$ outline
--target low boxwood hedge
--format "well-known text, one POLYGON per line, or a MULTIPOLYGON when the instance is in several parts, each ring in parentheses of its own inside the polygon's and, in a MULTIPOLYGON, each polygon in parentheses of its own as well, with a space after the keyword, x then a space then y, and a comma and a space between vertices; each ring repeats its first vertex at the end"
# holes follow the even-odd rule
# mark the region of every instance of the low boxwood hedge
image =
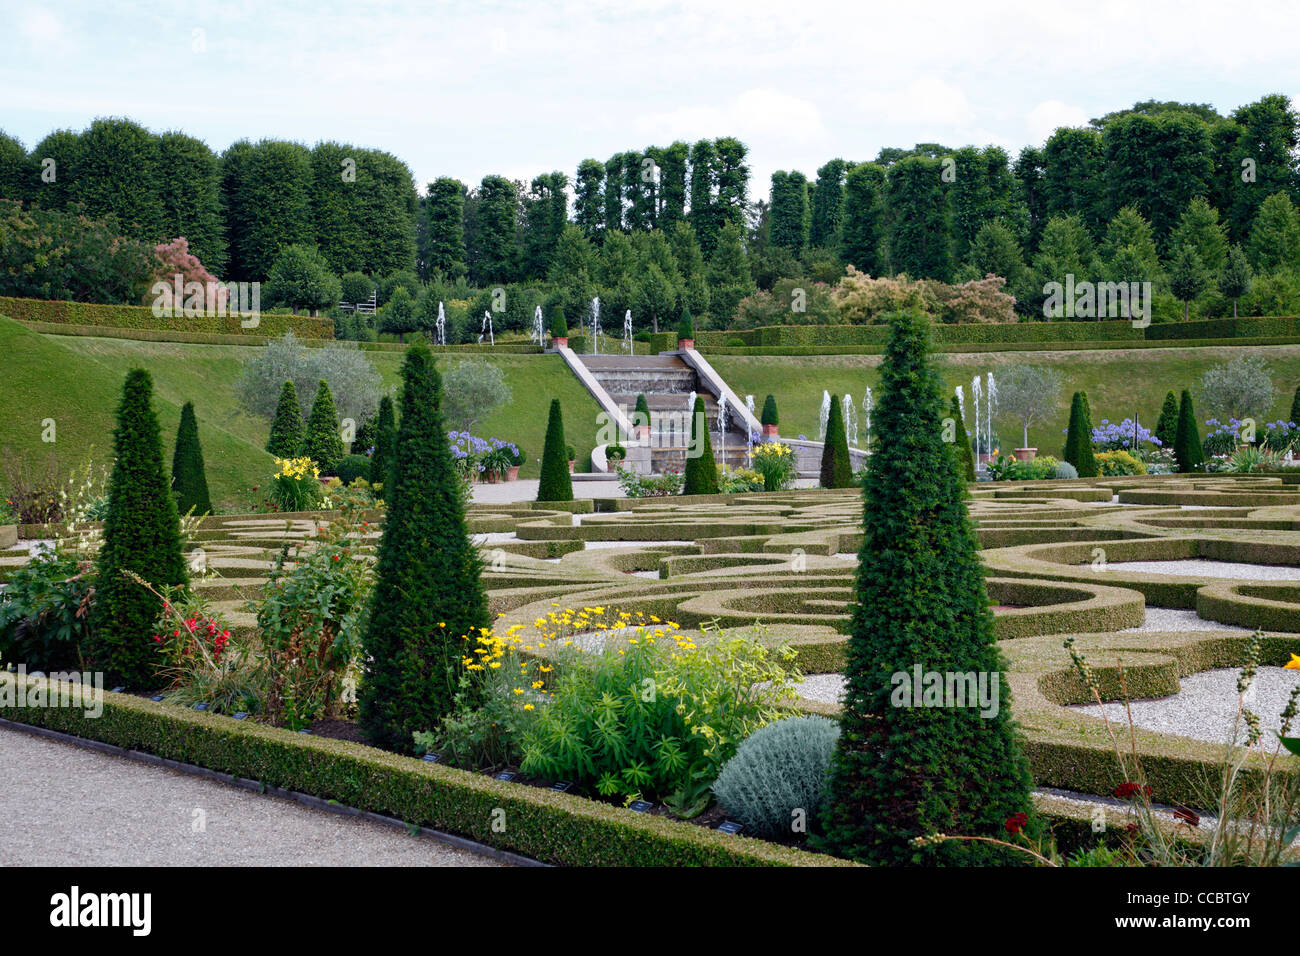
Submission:
POLYGON ((845 861, 644 814, 579 797, 492 778, 394 754, 355 743, 321 738, 119 694, 105 693, 102 716, 90 718, 76 708, 16 708, 0 710, 4 718, 182 762, 402 820, 415 825, 463 835, 478 842, 549 863, 594 866, 733 866, 756 865, 815 866, 848 865, 845 861))
POLYGON ((91 327, 102 327, 138 330, 167 330, 190 333, 218 333, 238 336, 243 331, 266 337, 276 337, 290 331, 302 339, 333 339, 333 323, 331 319, 299 315, 262 313, 256 327, 250 329, 242 328, 240 316, 177 315, 156 316, 151 308, 143 306, 102 304, 65 301, 0 297, 0 313, 21 321, 91 327))

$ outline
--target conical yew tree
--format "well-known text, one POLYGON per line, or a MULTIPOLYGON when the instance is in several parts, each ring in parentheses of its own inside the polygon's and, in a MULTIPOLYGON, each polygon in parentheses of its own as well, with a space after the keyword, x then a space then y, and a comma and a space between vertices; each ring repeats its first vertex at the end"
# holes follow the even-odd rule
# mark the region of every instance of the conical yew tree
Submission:
POLYGON ((703 398, 697 395, 691 420, 690 440, 684 469, 682 495, 719 494, 718 471, 711 444, 711 440, 703 398))
POLYGON ((928 321, 919 314, 902 314, 893 319, 881 370, 882 396, 872 421, 881 439, 868 465, 864 491, 865 516, 845 669, 846 689, 819 845, 828 852, 877 865, 1006 863, 1016 859, 1009 852, 983 842, 945 841, 916 845, 915 839, 940 834, 1008 839, 1007 822, 1025 813, 1024 827, 1032 838, 1041 831, 1031 803, 1032 780, 1009 711, 1010 693, 1003 676, 983 574, 956 459, 943 441, 940 383, 928 360, 928 321), (932 694, 934 679, 957 690, 946 678, 959 674, 984 683, 988 699, 976 703, 974 694, 932 694))
POLYGON ((567 446, 564 433, 561 405, 559 399, 553 399, 550 406, 547 430, 545 436, 537 501, 573 501, 572 482, 568 463, 567 446))
POLYGON ((384 490, 389 483, 391 463, 393 459, 397 430, 392 399, 386 395, 380 398, 378 407, 374 449, 371 456, 370 478, 372 485, 379 485, 379 497, 384 497, 384 490))
POLYGON ((303 442, 303 420, 295 385, 291 380, 286 380, 283 386, 272 423, 266 450, 277 458, 286 459, 294 457, 300 454, 303 442))
POLYGON ((301 454, 312 459, 322 475, 332 475, 345 452, 339 425, 338 417, 330 390, 325 380, 320 380, 306 428, 301 454))
POLYGON ((152 637, 161 608, 156 597, 123 572, 135 573, 155 587, 187 585, 176 503, 164 468, 159 425, 151 404, 152 380, 148 372, 135 368, 126 377, 114 435, 115 462, 108 486, 108 503, 96 571, 96 598, 93 611, 94 631, 91 655, 93 669, 105 671, 107 681, 134 689, 151 689, 159 684, 158 669, 163 663, 152 637))
POLYGON ((853 483, 852 471, 842 410, 840 401, 832 400, 827 424, 827 428, 820 467, 820 487, 830 489, 851 487, 853 483))
POLYGON ((376 582, 364 645, 365 673, 358 696, 361 728, 375 744, 404 753, 413 750, 413 732, 433 729, 451 710, 464 657, 475 646, 474 639, 489 622, 486 598, 480 580, 481 560, 469 537, 455 470, 441 412, 441 381, 428 348, 417 344, 407 350, 402 370, 401 418, 391 467, 385 519, 375 567, 376 582))
POLYGON ((1183 473, 1195 471, 1205 460, 1191 395, 1188 390, 1182 390, 1178 423, 1174 446, 1174 454, 1179 473, 1183 473))
POLYGON ((1176 440, 1179 409, 1178 397, 1172 391, 1168 391, 1163 403, 1154 434, 1160 441, 1163 448, 1172 448, 1176 440))
POLYGON ((1092 443, 1092 430, 1087 403, 1086 396, 1083 392, 1076 392, 1072 398, 1070 415, 1063 455, 1063 460, 1073 465, 1079 478, 1091 478, 1097 476, 1097 466, 1092 443))
POLYGON ((192 513, 196 516, 210 515, 213 511, 206 479, 204 462, 198 432, 197 422, 192 402, 186 402, 183 407, 173 455, 172 472, 172 489, 176 496, 178 510, 180 514, 192 513))

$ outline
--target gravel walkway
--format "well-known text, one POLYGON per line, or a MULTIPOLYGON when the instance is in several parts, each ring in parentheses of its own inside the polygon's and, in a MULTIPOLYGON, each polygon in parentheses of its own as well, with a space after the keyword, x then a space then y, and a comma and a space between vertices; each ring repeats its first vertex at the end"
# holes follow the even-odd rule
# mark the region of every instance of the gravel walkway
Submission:
POLYGON ((1219 631, 1240 634, 1251 634, 1250 630, 1200 618, 1194 610, 1161 608, 1146 606, 1144 624, 1137 627, 1121 629, 1118 633, 1170 632, 1219 631))
MULTIPOLYGON (((1234 667, 1201 672, 1182 678, 1180 692, 1169 697, 1131 702, 1132 722, 1140 728, 1217 743, 1226 743, 1232 731, 1238 708, 1237 682, 1239 671, 1234 667)), ((1271 750, 1280 746, 1269 732, 1278 730, 1280 715, 1290 694, 1300 682, 1300 672, 1276 667, 1261 667, 1247 699, 1248 706, 1260 716, 1266 742, 1272 736, 1271 750)), ((1127 726, 1127 717, 1123 701, 1105 703, 1106 716, 1112 721, 1127 726)), ((1095 704, 1070 708, 1099 718, 1102 714, 1102 708, 1095 704)), ((1300 729, 1293 725, 1293 733, 1300 729)))
POLYGON ((1300 580, 1300 568, 1290 566, 1266 565, 1194 559, 1183 560, 1108 562, 1106 566, 1107 570, 1169 575, 1252 580, 1265 580, 1288 581, 1300 580))
POLYGON ((370 821, 328 813, 285 800, 0 727, 0 866, 128 865, 133 866, 500 866, 497 861, 370 821), (205 829, 196 833, 197 820, 205 821, 205 829))

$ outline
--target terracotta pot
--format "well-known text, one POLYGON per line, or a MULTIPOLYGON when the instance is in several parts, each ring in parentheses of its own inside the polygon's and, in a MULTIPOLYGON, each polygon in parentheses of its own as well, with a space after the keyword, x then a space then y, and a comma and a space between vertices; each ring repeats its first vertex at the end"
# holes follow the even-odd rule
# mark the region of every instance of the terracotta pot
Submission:
POLYGON ((520 466, 516 465, 509 467, 507 479, 509 481, 516 481, 518 478, 518 474, 520 466))
POLYGON ((1017 460, 1023 462, 1027 462, 1034 459, 1037 451, 1036 447, 1028 448, 1017 448, 1014 453, 1017 460))
POLYGON ((483 473, 486 475, 486 479, 488 483, 497 483, 498 479, 498 474, 494 471, 490 470, 483 473))
POLYGON ((650 426, 646 425, 637 425, 635 428, 635 433, 637 440, 648 440, 650 436, 650 426))
POLYGON ((678 350, 694 350, 694 338, 690 339, 678 339, 677 346, 678 350))
POLYGON ((572 474, 574 473, 574 469, 575 461, 571 459, 568 463, 569 473, 572 474))
POLYGON ((762 425, 762 433, 765 438, 772 438, 779 437, 778 432, 779 425, 762 425))
POLYGON ((568 337, 552 337, 552 344, 554 348, 568 348, 568 337))
POLYGON ((616 470, 623 465, 625 458, 617 457, 607 457, 607 464, 611 470, 616 470))

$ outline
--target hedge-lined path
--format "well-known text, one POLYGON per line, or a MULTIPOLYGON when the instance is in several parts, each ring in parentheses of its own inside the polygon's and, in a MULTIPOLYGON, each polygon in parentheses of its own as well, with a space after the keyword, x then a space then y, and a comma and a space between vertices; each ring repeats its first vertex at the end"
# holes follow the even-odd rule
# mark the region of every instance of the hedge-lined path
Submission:
POLYGON ((499 866, 498 861, 360 818, 340 816, 274 797, 0 727, 0 765, 7 769, 0 779, 0 866, 120 865, 125 866, 499 866), (205 828, 196 832, 199 819, 205 828))

